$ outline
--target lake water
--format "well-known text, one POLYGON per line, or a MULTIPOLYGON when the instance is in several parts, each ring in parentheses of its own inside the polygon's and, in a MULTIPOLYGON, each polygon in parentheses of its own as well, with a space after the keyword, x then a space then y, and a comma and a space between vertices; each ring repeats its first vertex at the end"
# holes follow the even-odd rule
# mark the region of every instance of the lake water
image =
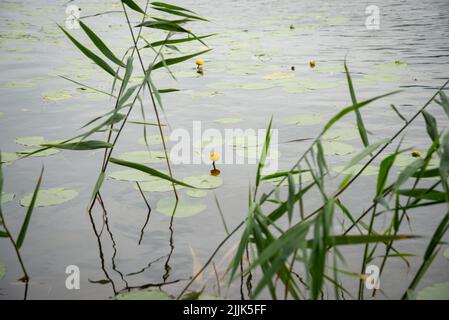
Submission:
MULTIPOLYGON (((290 168, 311 142, 286 142, 291 140, 314 138, 327 119, 351 102, 343 71, 345 57, 353 77, 358 99, 362 100, 399 89, 400 93, 369 105, 362 112, 372 141, 390 137, 403 124, 390 108, 393 103, 406 118, 412 116, 449 77, 449 12, 446 1, 379 1, 380 25, 379 30, 367 30, 365 8, 372 3, 364 1, 188 1, 175 1, 212 21, 191 24, 191 29, 198 35, 217 33, 214 37, 204 39, 212 50, 203 56, 205 75, 200 77, 195 70, 194 58, 173 69, 178 81, 173 81, 162 69, 155 72, 154 81, 159 88, 177 88, 182 91, 163 95, 165 114, 171 129, 184 128, 192 132, 192 121, 201 121, 202 129, 215 128, 223 132, 225 128, 264 129, 273 115, 273 128, 279 132, 279 170, 290 168), (298 126, 287 124, 290 116, 313 115, 318 123, 298 126), (215 119, 238 118, 240 123, 220 124, 215 119), (308 67, 311 60, 316 62, 316 68, 308 67)), ((106 299, 129 287, 160 288, 176 296, 197 268, 202 265, 226 234, 214 198, 215 192, 230 230, 246 217, 248 186, 255 181, 256 165, 219 164, 223 185, 203 198, 191 200, 208 207, 192 217, 172 219, 156 210, 156 203, 171 192, 146 192, 152 211, 141 244, 138 243, 148 210, 134 184, 107 178, 101 192, 107 211, 108 228, 103 229, 99 246, 87 208, 103 157, 103 151, 65 151, 46 157, 35 157, 17 160, 3 169, 5 179, 4 192, 15 193, 15 198, 2 206, 10 228, 18 231, 26 212, 18 201, 33 190, 41 167, 45 167, 42 189, 59 187, 79 191, 77 198, 59 205, 36 208, 22 251, 31 280, 28 295, 29 299, 106 299), (80 290, 67 290, 65 269, 70 265, 79 266, 81 273, 80 290), (108 276, 113 280, 113 284, 94 283, 108 276)), ((59 1, 32 1, 0 1, 0 150, 11 153, 27 149, 14 141, 19 137, 42 136, 50 140, 69 138, 82 132, 79 128, 94 117, 111 110, 113 100, 58 77, 62 75, 108 92, 113 79, 83 56, 56 26, 65 24, 67 5, 59 1)), ((380 299, 400 297, 415 272, 428 240, 446 209, 442 206, 412 211, 410 229, 423 238, 397 243, 397 248, 419 256, 410 258, 410 269, 399 259, 389 260, 380 284, 386 295, 378 294, 380 299)), ((108 14, 83 19, 106 43, 120 58, 132 43, 119 1, 76 1, 69 3, 81 7, 81 18, 111 10, 108 14)), ((7 268, 6 276, 0 283, 0 299, 21 299, 25 287, 16 281, 22 275, 15 255, 7 239, 0 242, 0 260, 7 268)), ((362 177, 341 198, 357 216, 370 205, 375 183, 375 175, 362 177)), ((138 141, 142 136, 142 126, 127 123, 113 155, 146 149, 138 141)), ((407 131, 404 146, 424 151, 429 144, 424 123, 420 117, 407 131)), ((419 287, 449 280, 448 262, 440 253, 419 287)), ((176 178, 209 174, 210 164, 183 164, 172 167, 176 178)), ((332 167, 344 164, 363 146, 356 136, 344 142, 355 150, 327 156, 332 167)), ((225 270, 238 239, 235 235, 214 260, 219 273, 225 270)), ((346 270, 359 271, 362 247, 347 247, 343 251, 347 260, 346 270)), ((217 294, 213 269, 209 268, 204 276, 191 287, 196 290, 206 284, 206 293, 217 294)), ((178 45, 182 53, 168 50, 166 58, 205 50, 197 41, 178 45)), ((440 128, 448 128, 448 119, 437 105, 428 108, 437 118, 440 128)), ((92 213, 97 231, 101 231, 103 213, 98 204, 92 213)), ((226 298, 241 298, 237 281, 226 294, 226 298)), ((73 36, 92 47, 81 29, 69 30, 73 36)), ((147 93, 144 99, 148 122, 155 121, 147 93)), ((353 128, 355 119, 351 114, 339 125, 343 128, 353 128)), ((321 200, 317 194, 305 206, 310 210, 315 209, 321 200)), ((145 29, 143 36, 151 42, 161 38, 145 29)), ((141 121, 140 109, 136 107, 131 116, 132 120, 141 121)), ((152 51, 142 50, 146 64, 152 60, 152 51)), ((358 281, 348 277, 344 283, 354 289, 358 281)), ((389 220, 385 218, 375 227, 384 228, 389 220)), ((124 169, 112 164, 108 173, 124 169)), ((165 171, 165 162, 151 165, 165 171)), ((131 13, 132 22, 136 25, 140 17, 131 13)), ((149 146, 153 150, 162 150, 161 144, 149 146)), ((267 182, 261 189, 268 191, 273 187, 267 182)), ((158 134, 154 127, 148 127, 149 134, 158 134)), ((403 233, 411 233, 405 223, 403 233)), ((97 135, 97 139, 106 139, 106 135, 97 135)), ((134 71, 140 73, 137 62, 134 71)))

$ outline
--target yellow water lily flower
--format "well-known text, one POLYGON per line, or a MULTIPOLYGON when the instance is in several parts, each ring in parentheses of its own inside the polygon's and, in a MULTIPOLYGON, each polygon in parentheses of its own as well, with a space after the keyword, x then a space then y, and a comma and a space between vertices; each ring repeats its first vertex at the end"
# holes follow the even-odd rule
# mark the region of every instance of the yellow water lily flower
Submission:
POLYGON ((421 152, 416 150, 411 153, 412 157, 419 158, 417 157, 421 157, 421 152))
POLYGON ((204 65, 204 60, 200 59, 197 59, 195 62, 196 65, 199 66, 204 65))
POLYGON ((315 68, 316 64, 317 63, 313 60, 309 61, 309 64, 310 68, 315 68))
POLYGON ((219 154, 216 152, 210 152, 210 157, 211 161, 213 161, 214 162, 219 160, 219 154))

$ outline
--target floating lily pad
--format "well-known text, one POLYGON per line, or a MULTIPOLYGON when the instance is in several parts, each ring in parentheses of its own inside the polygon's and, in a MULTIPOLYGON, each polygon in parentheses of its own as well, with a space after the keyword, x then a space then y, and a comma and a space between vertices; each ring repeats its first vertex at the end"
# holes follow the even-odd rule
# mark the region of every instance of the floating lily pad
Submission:
MULTIPOLYGON (((159 133, 154 135, 147 135, 147 141, 148 145, 155 145, 162 144, 162 139, 159 133)), ((142 136, 138 141, 139 144, 146 145, 144 136, 143 138, 142 136)), ((165 141, 169 140, 168 139, 168 138, 164 136, 165 141)))
POLYGON ((300 126, 311 125, 319 124, 322 120, 321 116, 315 115, 308 115, 304 114, 306 115, 296 115, 288 117, 289 118, 284 119, 284 123, 288 125, 296 125, 300 126))
MULTIPOLYGON (((301 174, 301 182, 304 187, 304 184, 314 179, 310 172, 304 172, 302 173, 301 174)), ((271 179, 267 180, 264 180, 276 186, 280 183, 279 182, 285 177, 279 177, 271 179)), ((293 180, 295 183, 295 185, 299 186, 299 178, 300 174, 293 174, 293 180)), ((285 180, 279 185, 282 187, 288 186, 288 180, 286 177, 285 180)))
POLYGON ((18 156, 16 154, 7 152, 1 152, 1 160, 2 164, 6 164, 7 165, 18 159, 18 156))
POLYGON ((443 254, 445 258, 449 260, 449 248, 447 248, 444 252, 444 254, 443 254))
POLYGON ((319 21, 324 24, 331 25, 340 25, 345 24, 349 22, 349 20, 347 17, 341 16, 334 16, 336 17, 331 17, 319 18, 319 21))
POLYGON ((1 281, 4 277, 7 271, 6 266, 2 263, 0 261, 0 279, 1 281))
MULTIPOLYGON (((43 207, 61 204, 69 201, 73 199, 78 196, 78 191, 70 189, 58 188, 51 188, 49 189, 43 189, 39 190, 35 205, 35 207, 43 207)), ((20 201, 20 204, 25 207, 29 206, 32 199, 33 193, 30 193, 22 198, 20 201)))
MULTIPOLYGON (((257 65, 237 64, 233 63, 231 64, 227 64, 225 70, 227 74, 239 76, 252 75, 254 75, 261 71, 264 67, 263 65, 257 65)), ((236 56, 240 55, 240 52, 235 52, 236 56)), ((249 51, 244 54, 250 55, 249 51)))
POLYGON ((3 204, 13 200, 15 196, 15 194, 14 193, 10 193, 2 192, 1 200, 1 204, 3 204))
POLYGON ((348 144, 336 141, 323 141, 322 144, 323 150, 325 155, 345 155, 353 153, 355 149, 354 147, 348 144))
POLYGON ((186 192, 186 194, 189 196, 195 198, 201 198, 206 196, 207 195, 207 191, 195 189, 191 189, 186 192))
POLYGON ((242 85, 241 88, 245 90, 262 90, 272 88, 276 86, 276 84, 272 82, 258 82, 254 83, 250 83, 242 85))
POLYGON ((184 218, 196 215, 206 209, 206 205, 202 203, 187 199, 180 198, 178 202, 173 196, 171 196, 160 199, 157 204, 156 210, 161 213, 170 217, 173 215, 177 218, 184 218), (176 211, 174 212, 175 207, 176 207, 176 211))
MULTIPOLYGON (((248 159, 252 159, 259 160, 260 157, 263 151, 263 146, 258 146, 260 147, 237 148, 236 150, 236 154, 241 157, 247 158, 248 159)), ((266 160, 268 161, 275 160, 279 159, 280 155, 280 154, 277 150, 273 148, 269 148, 266 156, 266 160)))
MULTIPOLYGON (((141 182, 139 183, 142 190, 142 191, 147 192, 164 192, 173 191, 173 185, 170 181, 155 177, 151 177, 151 179, 146 181, 141 182)), ((176 185, 176 189, 179 190, 185 188, 184 186, 180 185, 176 185)), ((138 189, 137 185, 133 188, 138 189)))
POLYGON ((360 135, 358 130, 354 128, 338 128, 336 129, 332 129, 328 131, 324 134, 322 138, 326 140, 330 140, 349 141, 359 139, 360 135))
POLYGON ((242 85, 238 83, 232 82, 219 82, 215 83, 212 83, 207 85, 207 87, 216 90, 232 90, 241 88, 242 85))
POLYGON ((169 294, 163 291, 134 291, 136 292, 131 292, 123 293, 119 294, 112 299, 116 300, 170 300, 172 299, 169 294))
POLYGON ((190 176, 184 179, 183 181, 188 184, 197 188, 204 189, 214 189, 219 187, 223 184, 223 180, 219 177, 208 175, 199 175, 197 176, 190 176))
POLYGON ((136 181, 140 182, 153 180, 155 178, 154 177, 144 172, 137 170, 133 169, 129 169, 127 170, 123 170, 112 172, 109 175, 112 179, 124 181, 136 181))
MULTIPOLYGON (((409 165, 418 159, 418 158, 413 157, 410 153, 402 153, 397 155, 393 166, 402 167, 400 168, 405 167, 409 165)), ((427 169, 435 168, 439 166, 439 162, 437 158, 432 158, 429 162, 427 169)))
POLYGON ((395 82, 400 81, 400 76, 393 74, 379 73, 375 73, 377 74, 369 74, 364 77, 365 80, 375 82, 395 82))
POLYGON ((69 92, 65 90, 61 90, 62 91, 51 92, 47 92, 45 94, 44 92, 42 96, 45 101, 59 101, 66 100, 72 98, 72 96, 69 92))
POLYGON ((263 77, 263 79, 268 80, 278 80, 291 79, 295 78, 295 73, 293 72, 274 72, 263 77))
POLYGON ((14 82, 2 83, 0 86, 4 88, 13 89, 21 89, 34 87, 47 78, 44 77, 37 77, 29 79, 22 81, 14 82))
POLYGON ((233 124, 241 122, 243 120, 240 118, 236 118, 230 117, 228 118, 223 118, 215 120, 213 121, 220 124, 233 124))
POLYGON ((161 163, 165 161, 165 153, 162 151, 136 151, 132 152, 127 152, 122 154, 118 156, 119 159, 132 162, 148 164, 153 163, 161 163))
POLYGON ((427 287, 418 292, 417 296, 417 300, 449 300, 449 282, 445 282, 443 283, 435 284, 427 287))
POLYGON ((223 94, 217 91, 212 91, 198 92, 194 91, 196 92, 192 93, 192 97, 195 98, 212 97, 213 97, 223 94))
POLYGON ((343 73, 345 72, 343 64, 331 64, 321 63, 314 68, 314 72, 324 73, 328 73, 332 74, 337 73, 343 73))
POLYGON ((262 146, 265 141, 265 137, 260 137, 260 139, 258 135, 247 134, 243 134, 243 135, 233 137, 227 141, 227 144, 238 148, 244 148, 262 146))
POLYGON ((375 69, 382 71, 387 71, 385 72, 392 71, 405 70, 408 66, 407 64, 398 60, 397 61, 389 63, 379 64, 374 66, 375 69))
POLYGON ((200 149, 204 148, 208 148, 212 149, 214 148, 218 148, 222 146, 223 142, 222 138, 217 136, 218 137, 213 136, 212 137, 204 138, 201 140, 197 140, 193 142, 193 148, 200 149))
MULTIPOLYGON (((37 153, 31 155, 28 157, 44 157, 53 155, 58 153, 62 151, 61 150, 53 148, 49 148, 51 149, 46 149, 37 153)), ((40 148, 31 148, 33 149, 28 149, 20 151, 17 152, 18 155, 23 156, 30 154, 37 150, 42 149, 40 148)))
MULTIPOLYGON (((343 170, 345 166, 340 166, 333 168, 334 171, 338 173, 342 173, 346 175, 351 174, 353 175, 359 172, 363 167, 363 165, 359 164, 357 164, 345 170, 343 170)), ((374 166, 368 165, 364 170, 361 175, 368 176, 377 174, 379 169, 378 168, 374 166)))
POLYGON ((47 143, 47 141, 44 137, 40 136, 31 136, 27 137, 19 137, 15 139, 15 142, 18 144, 26 146, 39 146, 43 144, 47 143))

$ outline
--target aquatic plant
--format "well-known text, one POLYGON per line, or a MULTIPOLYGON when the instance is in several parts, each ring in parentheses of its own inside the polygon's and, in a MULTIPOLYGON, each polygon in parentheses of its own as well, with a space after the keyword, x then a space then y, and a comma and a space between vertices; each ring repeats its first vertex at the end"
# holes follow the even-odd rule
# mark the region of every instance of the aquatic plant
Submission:
MULTIPOLYGON (((366 267, 376 259, 380 259, 379 276, 381 276, 389 259, 399 258, 409 265, 407 258, 413 255, 400 251, 395 245, 397 241, 404 241, 418 237, 418 235, 400 233, 402 224, 409 219, 410 212, 436 205, 446 211, 430 239, 414 278, 404 291, 402 299, 412 299, 434 293, 436 300, 448 293, 444 283, 439 290, 429 290, 417 295, 415 290, 441 248, 443 238, 449 227, 449 212, 447 208, 449 201, 448 177, 449 171, 449 131, 439 129, 435 118, 425 110, 431 103, 438 103, 449 117, 449 100, 443 90, 449 82, 445 82, 442 86, 411 118, 407 119, 395 110, 400 119, 406 122, 391 138, 368 144, 367 131, 362 120, 361 109, 373 102, 399 92, 392 92, 357 103, 349 71, 345 63, 348 86, 353 104, 343 109, 330 119, 319 134, 290 170, 276 173, 268 176, 261 176, 261 169, 265 161, 266 153, 261 155, 257 169, 255 185, 249 187, 247 217, 234 228, 218 246, 207 261, 180 293, 177 299, 182 298, 198 276, 207 268, 219 251, 239 229, 244 228, 234 257, 228 269, 229 285, 239 281, 242 298, 244 297, 242 288, 246 282, 247 293, 250 298, 256 298, 265 290, 275 299, 323 299, 330 286, 334 291, 326 296, 336 299, 365 299, 365 281, 373 281, 371 298, 375 297, 378 290, 366 267), (329 177, 331 171, 327 162, 322 140, 333 126, 344 117, 355 112, 360 136, 365 149, 352 158, 340 171, 346 173, 337 189, 330 191, 329 177), (371 205, 357 216, 356 212, 351 212, 343 202, 341 195, 381 156, 380 165, 377 173, 376 186, 371 205), (431 145, 424 155, 416 151, 401 148, 404 130, 420 115, 424 118, 431 145), (360 271, 346 270, 346 260, 339 247, 363 245, 360 271), (356 297, 343 283, 341 276, 350 276, 360 283, 356 297), (406 153, 411 158, 395 177, 392 170, 396 160, 406 153), (276 185, 271 191, 258 195, 261 180, 275 180, 276 185), (321 198, 321 205, 310 212, 305 212, 305 203, 321 198), (391 220, 385 230, 379 230, 376 223, 380 216, 391 220), (401 139, 393 153, 385 154, 385 150, 399 138, 401 139), (349 220, 350 226, 336 226, 336 217, 349 220), (429 165, 436 156, 438 160, 436 168, 429 165), (311 176, 310 182, 301 181, 306 175, 311 176), (286 194, 286 200, 281 199, 281 193, 286 194), (283 193, 282 186, 287 186, 287 190, 283 193), (385 251, 379 256, 375 255, 380 251, 385 251), (358 168, 347 173, 350 168, 358 168)), ((270 135, 268 130, 263 150, 268 150, 270 135)))

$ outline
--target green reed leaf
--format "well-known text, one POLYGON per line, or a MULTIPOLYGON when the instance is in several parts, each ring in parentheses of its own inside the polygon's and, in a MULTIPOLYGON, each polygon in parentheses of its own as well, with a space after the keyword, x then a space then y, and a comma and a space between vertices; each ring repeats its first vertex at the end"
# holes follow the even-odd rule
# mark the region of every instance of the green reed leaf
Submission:
POLYGON ((113 53, 99 37, 85 24, 80 20, 79 22, 81 27, 94 44, 107 58, 116 64, 122 67, 125 67, 125 64, 113 54, 113 53))
POLYGON ((114 158, 110 158, 110 162, 123 166, 129 167, 140 171, 145 172, 148 174, 171 182, 177 184, 190 188, 194 188, 196 189, 197 188, 193 186, 181 181, 172 178, 164 173, 157 170, 138 163, 131 162, 118 159, 114 158))
POLYGON ((107 148, 111 148, 112 144, 107 142, 94 140, 90 140, 88 141, 82 141, 69 143, 53 144, 44 144, 41 146, 54 148, 58 149, 71 150, 79 150, 81 151, 86 150, 91 150, 107 148))
MULTIPOLYGON (((115 77, 117 76, 116 72, 101 58, 84 46, 74 38, 58 24, 58 26, 63 32, 72 42, 83 54, 108 73, 115 77)), ((121 80, 119 77, 118 78, 121 80)))
POLYGON ((19 233, 16 243, 17 248, 20 249, 24 242, 27 231, 32 214, 34 210, 34 208, 39 191, 41 185, 44 169, 45 168, 42 168, 33 195, 29 206, 28 207, 26 215, 19 233))
POLYGON ((132 0, 122 0, 122 3, 126 4, 129 8, 135 11, 145 15, 146 14, 144 10, 143 10, 132 0))

